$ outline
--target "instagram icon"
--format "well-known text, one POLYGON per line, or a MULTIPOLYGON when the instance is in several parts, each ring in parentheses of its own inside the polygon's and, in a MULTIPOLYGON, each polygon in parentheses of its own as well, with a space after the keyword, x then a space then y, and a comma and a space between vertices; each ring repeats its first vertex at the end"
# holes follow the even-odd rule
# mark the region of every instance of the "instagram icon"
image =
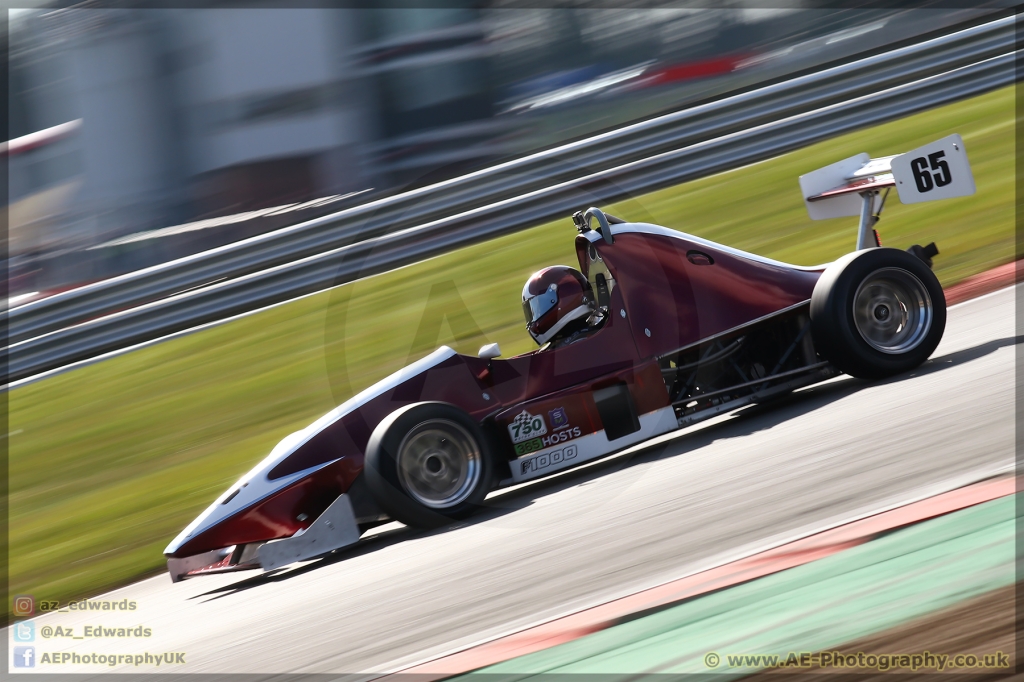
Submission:
POLYGON ((14 615, 19 617, 32 616, 34 613, 34 597, 27 595, 14 596, 13 605, 13 609, 14 615))

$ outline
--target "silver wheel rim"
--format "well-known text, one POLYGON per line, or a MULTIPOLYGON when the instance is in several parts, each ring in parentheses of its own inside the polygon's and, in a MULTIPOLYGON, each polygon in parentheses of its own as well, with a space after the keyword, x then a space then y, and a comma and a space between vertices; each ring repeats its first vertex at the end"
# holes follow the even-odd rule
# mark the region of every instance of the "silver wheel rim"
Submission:
POLYGON ((430 508, 441 509, 455 506, 469 497, 478 484, 482 469, 481 453, 475 439, 460 425, 448 420, 432 420, 418 424, 407 433, 399 446, 397 462, 398 475, 403 488, 414 500, 430 508))
POLYGON ((853 316, 855 325, 862 338, 873 348, 888 355, 906 353, 921 344, 930 329, 933 315, 931 298, 924 284, 911 272, 898 268, 883 268, 874 272, 865 279, 858 288, 853 301, 853 316))

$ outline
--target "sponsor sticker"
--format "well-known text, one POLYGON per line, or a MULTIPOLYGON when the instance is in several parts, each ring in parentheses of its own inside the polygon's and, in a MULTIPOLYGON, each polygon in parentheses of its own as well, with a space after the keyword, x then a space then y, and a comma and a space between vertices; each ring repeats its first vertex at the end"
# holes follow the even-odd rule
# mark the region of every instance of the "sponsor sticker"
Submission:
POLYGON ((576 458, 578 454, 578 449, 576 445, 567 445, 569 446, 520 460, 517 463, 520 475, 525 476, 558 465, 576 458))
POLYGON ((569 420, 563 407, 559 407, 547 412, 553 429, 557 430, 569 426, 569 420))
POLYGON ((544 442, 539 438, 535 438, 515 445, 515 451, 517 455, 522 455, 541 450, 544 446, 544 442))
POLYGON ((513 443, 520 443, 545 435, 547 431, 546 425, 542 416, 538 415, 531 415, 528 411, 524 410, 508 425, 508 430, 513 443))
POLYGON ((522 455, 538 451, 581 436, 582 435, 580 427, 568 427, 546 436, 529 440, 515 445, 515 449, 516 455, 522 455))
POLYGON ((581 431, 579 427, 567 427, 562 430, 540 439, 544 447, 549 447, 581 436, 581 431))

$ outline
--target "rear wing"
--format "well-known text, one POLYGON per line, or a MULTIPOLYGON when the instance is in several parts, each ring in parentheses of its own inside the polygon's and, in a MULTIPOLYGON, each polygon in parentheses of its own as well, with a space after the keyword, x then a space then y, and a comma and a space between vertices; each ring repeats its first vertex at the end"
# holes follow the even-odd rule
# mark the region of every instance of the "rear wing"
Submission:
POLYGON ((835 217, 860 215, 861 222, 857 249, 878 245, 877 237, 873 230, 889 190, 895 188, 902 203, 907 204, 972 195, 977 191, 962 139, 957 133, 906 153, 873 159, 865 152, 801 176, 799 180, 806 207, 811 218, 816 220, 835 217), (879 192, 884 189, 886 193, 879 200, 879 192))

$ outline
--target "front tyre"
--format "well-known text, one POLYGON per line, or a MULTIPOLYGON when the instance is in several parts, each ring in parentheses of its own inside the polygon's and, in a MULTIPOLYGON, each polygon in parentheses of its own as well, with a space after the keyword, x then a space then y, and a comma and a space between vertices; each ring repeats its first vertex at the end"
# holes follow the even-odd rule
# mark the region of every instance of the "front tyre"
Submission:
POLYGON ((367 485, 379 505, 393 518, 411 526, 427 528, 440 526, 466 516, 479 506, 491 488, 493 469, 486 438, 475 420, 459 408, 446 403, 424 402, 407 406, 392 413, 377 426, 368 443, 364 467, 367 485))
POLYGON ((859 378, 874 379, 886 377, 916 368, 928 358, 941 340, 946 320, 946 305, 942 288, 932 271, 918 258, 906 252, 889 248, 873 248, 847 254, 828 267, 814 288, 810 309, 812 339, 818 352, 843 372, 859 378))

